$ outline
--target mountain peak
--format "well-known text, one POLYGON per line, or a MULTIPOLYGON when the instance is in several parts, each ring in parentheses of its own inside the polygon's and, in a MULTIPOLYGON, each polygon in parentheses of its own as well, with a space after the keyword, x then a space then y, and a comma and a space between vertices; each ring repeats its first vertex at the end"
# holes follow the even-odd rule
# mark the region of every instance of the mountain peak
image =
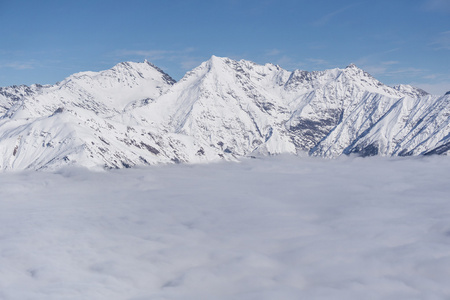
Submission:
POLYGON ((351 63, 344 69, 344 72, 349 75, 354 75, 366 77, 371 78, 374 80, 376 80, 373 76, 364 70, 356 66, 355 64, 351 63))
POLYGON ((229 58, 225 57, 221 57, 213 55, 212 55, 209 60, 211 62, 223 62, 227 60, 229 60, 229 58))
POLYGON ((213 55, 212 55, 209 60, 205 62, 208 67, 209 67, 208 69, 214 68, 221 69, 223 68, 224 63, 228 62, 229 60, 228 58, 224 57, 220 57, 213 55))
POLYGON ((363 69, 359 68, 359 67, 352 63, 351 63, 344 69, 344 73, 345 72, 348 74, 363 75, 361 76, 368 77, 372 78, 374 77, 363 69))
POLYGON ((359 69, 354 63, 350 63, 347 67, 346 65, 346 69, 359 69))

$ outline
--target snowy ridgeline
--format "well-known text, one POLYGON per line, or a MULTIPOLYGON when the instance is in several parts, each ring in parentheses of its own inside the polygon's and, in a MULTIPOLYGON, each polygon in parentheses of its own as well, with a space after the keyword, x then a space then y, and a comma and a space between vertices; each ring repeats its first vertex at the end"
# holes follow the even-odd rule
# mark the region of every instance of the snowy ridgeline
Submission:
POLYGON ((245 160, 240 163, 223 163, 204 165, 174 165, 96 173, 82 169, 64 169, 56 173, 32 172, 0 174, 0 299, 5 300, 74 300, 215 299, 219 300, 328 299, 448 299, 450 295, 450 209, 448 177, 450 162, 446 157, 389 158, 343 158, 335 160, 282 157, 259 160, 245 160))
POLYGON ((221 160, 235 160, 241 157, 278 154, 282 153, 305 154, 322 157, 336 157, 355 153, 362 156, 411 156, 427 154, 446 154, 450 148, 450 95, 435 96, 408 85, 388 87, 354 65, 341 69, 310 72, 300 70, 288 71, 274 64, 259 65, 245 60, 238 61, 213 56, 208 60, 189 72, 178 82, 149 62, 140 63, 126 62, 104 71, 77 73, 54 85, 38 85, 0 88, 0 170, 47 169, 54 170, 67 165, 82 166, 90 168, 119 168, 166 163, 193 162, 209 162, 221 160))

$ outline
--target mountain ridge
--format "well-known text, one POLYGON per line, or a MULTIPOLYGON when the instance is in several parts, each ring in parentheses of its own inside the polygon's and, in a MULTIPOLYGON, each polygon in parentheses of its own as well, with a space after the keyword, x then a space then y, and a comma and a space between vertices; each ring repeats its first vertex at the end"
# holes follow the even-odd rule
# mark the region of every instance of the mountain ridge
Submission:
POLYGON ((0 169, 55 169, 65 165, 77 165, 93 168, 117 168, 175 162, 206 162, 224 159, 233 160, 246 156, 286 153, 326 157, 355 154, 364 156, 373 155, 409 155, 446 154, 450 148, 450 95, 433 96, 420 89, 407 85, 387 86, 353 64, 345 68, 311 72, 299 70, 288 71, 275 64, 260 65, 253 62, 212 56, 209 60, 190 71, 178 82, 150 62, 123 62, 106 71, 76 73, 54 85, 13 86, 0 89, 0 169))

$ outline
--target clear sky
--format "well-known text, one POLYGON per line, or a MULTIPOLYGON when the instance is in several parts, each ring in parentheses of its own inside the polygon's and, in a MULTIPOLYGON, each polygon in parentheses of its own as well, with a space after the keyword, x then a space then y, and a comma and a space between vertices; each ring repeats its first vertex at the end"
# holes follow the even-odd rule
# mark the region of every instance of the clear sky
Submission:
POLYGON ((433 93, 441 94, 450 89, 450 0, 275 0, 129 0, 125 1, 107 0, 0 0, 0 86, 37 83, 52 84, 74 73, 82 71, 97 71, 109 68, 121 61, 141 61, 147 59, 164 70, 177 80, 187 71, 209 59, 211 55, 250 60, 262 64, 269 62, 277 64, 286 69, 321 70, 355 64, 386 84, 413 84, 433 93))

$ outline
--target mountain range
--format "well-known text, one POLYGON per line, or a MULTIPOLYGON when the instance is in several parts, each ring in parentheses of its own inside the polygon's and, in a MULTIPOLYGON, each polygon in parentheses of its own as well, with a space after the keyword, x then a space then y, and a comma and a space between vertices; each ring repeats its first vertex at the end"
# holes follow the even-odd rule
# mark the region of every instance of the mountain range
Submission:
POLYGON ((353 64, 341 69, 309 72, 300 70, 288 71, 275 64, 260 65, 244 60, 239 61, 214 56, 189 72, 178 82, 147 60, 142 63, 123 62, 106 71, 77 73, 53 85, 15 86, 0 88, 0 170, 47 169, 52 170, 68 165, 82 166, 89 168, 119 168, 162 163, 203 162, 222 160, 235 160, 240 157, 287 153, 332 158, 342 155, 381 156, 399 156, 448 154, 450 150, 450 95, 436 96, 409 85, 387 86, 353 64))

